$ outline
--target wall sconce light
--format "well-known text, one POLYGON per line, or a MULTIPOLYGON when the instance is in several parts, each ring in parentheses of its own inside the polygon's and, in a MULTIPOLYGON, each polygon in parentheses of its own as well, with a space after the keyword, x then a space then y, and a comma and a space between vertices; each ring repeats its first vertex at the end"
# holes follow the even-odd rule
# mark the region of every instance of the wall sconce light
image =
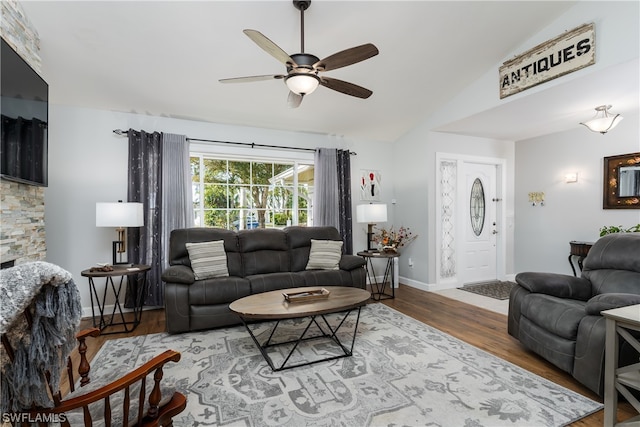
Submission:
POLYGON ((117 253, 122 259, 122 255, 126 250, 126 238, 125 227, 140 227, 144 225, 143 203, 133 203, 135 202, 125 203, 121 201, 115 203, 96 203, 96 227, 115 227, 118 235, 117 240, 112 242, 112 248, 113 256, 112 265, 127 264, 128 262, 117 261, 117 253))
POLYGON ((367 251, 372 251, 371 244, 373 233, 373 227, 378 222, 387 222, 387 204, 363 204, 357 206, 356 214, 357 214, 357 223, 368 223, 367 242, 367 251))
POLYGON ((544 202, 545 196, 544 192, 531 192, 528 194, 529 198, 529 202, 533 205, 531 206, 535 206, 539 204, 540 206, 544 206, 544 202))
POLYGON ((565 174, 565 179, 566 183, 574 183, 578 182, 578 173, 576 172, 573 172, 565 174))
POLYGON ((624 118, 619 114, 611 115, 608 110, 613 106, 609 105, 602 105, 595 108, 596 112, 596 116, 592 119, 579 124, 586 126, 589 130, 603 134, 603 135, 615 127, 624 118))

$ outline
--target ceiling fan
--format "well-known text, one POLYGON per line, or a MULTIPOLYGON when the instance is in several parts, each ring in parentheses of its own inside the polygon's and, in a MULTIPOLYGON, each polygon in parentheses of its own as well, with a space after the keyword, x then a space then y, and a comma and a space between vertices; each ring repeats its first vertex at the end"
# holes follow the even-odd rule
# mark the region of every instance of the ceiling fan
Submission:
POLYGON ((286 65, 287 75, 263 75, 222 79, 218 81, 222 83, 238 83, 277 79, 283 79, 289 89, 288 104, 291 108, 297 108, 301 103, 304 96, 310 94, 320 85, 339 92, 352 96, 365 99, 372 95, 372 91, 357 85, 341 80, 320 75, 321 72, 329 71, 357 63, 373 57, 379 53, 378 49, 371 43, 365 44, 338 52, 321 60, 314 55, 304 52, 304 11, 309 8, 311 1, 293 1, 293 5, 301 12, 301 52, 290 55, 257 30, 246 29, 242 31, 261 48, 278 60, 286 65))

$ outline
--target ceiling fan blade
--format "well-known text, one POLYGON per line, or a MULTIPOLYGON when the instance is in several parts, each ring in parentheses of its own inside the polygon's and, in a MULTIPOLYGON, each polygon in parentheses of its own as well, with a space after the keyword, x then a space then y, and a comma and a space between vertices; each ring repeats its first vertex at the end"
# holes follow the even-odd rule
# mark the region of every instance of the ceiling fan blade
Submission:
POLYGON ((261 75, 257 76, 252 76, 232 78, 220 79, 219 82, 222 83, 241 83, 258 81, 278 79, 282 79, 286 76, 282 75, 261 75))
POLYGON ((314 64, 313 67, 320 71, 327 71, 332 70, 357 63, 370 58, 378 54, 379 52, 375 45, 369 43, 341 51, 323 59, 314 64))
POLYGON ((302 102, 303 96, 290 91, 288 97, 287 101, 289 108, 298 108, 302 102))
POLYGON ((261 48, 275 58, 286 65, 291 65, 295 66, 297 65, 289 55, 271 40, 258 31, 249 29, 246 29, 242 31, 261 48))
POLYGON ((321 85, 333 90, 352 96, 365 99, 371 96, 373 92, 368 89, 362 87, 348 82, 337 79, 326 77, 320 77, 320 83, 321 85))

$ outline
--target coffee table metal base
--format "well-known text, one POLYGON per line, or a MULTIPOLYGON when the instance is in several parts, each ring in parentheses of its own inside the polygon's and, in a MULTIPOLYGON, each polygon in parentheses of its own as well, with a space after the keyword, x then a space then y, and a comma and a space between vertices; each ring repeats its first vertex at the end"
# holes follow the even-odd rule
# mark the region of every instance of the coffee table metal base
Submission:
MULTIPOLYGON (((352 356, 362 306, 345 312, 344 317, 334 329, 328 322, 324 314, 313 315, 309 316, 309 321, 299 337, 296 339, 283 342, 272 342, 275 333, 282 320, 276 320, 268 338, 264 343, 260 343, 250 326, 244 318, 240 316, 245 327, 264 358, 274 372, 313 364, 337 359, 352 356), (332 340, 340 350, 342 354, 296 364, 287 365, 292 356, 300 344, 305 341, 324 338, 332 340), (348 349, 339 339, 337 334, 341 327, 352 312, 357 312, 355 324, 350 346, 348 349), (268 353, 268 349, 272 347, 289 345, 293 343, 293 346, 280 365, 277 368, 268 353), (320 335, 306 336, 312 325, 316 325, 321 333, 320 335), (322 322, 317 322, 319 318, 322 322), (324 324, 325 330, 321 324, 324 324)), ((340 313, 331 313, 327 315, 335 315, 340 313)))

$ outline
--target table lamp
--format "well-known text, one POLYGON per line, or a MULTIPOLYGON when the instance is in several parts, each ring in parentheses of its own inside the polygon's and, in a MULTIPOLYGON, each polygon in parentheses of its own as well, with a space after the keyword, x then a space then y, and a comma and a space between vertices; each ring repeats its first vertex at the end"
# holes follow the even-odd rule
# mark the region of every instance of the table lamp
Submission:
POLYGON ((367 242, 367 251, 372 251, 371 244, 373 233, 373 227, 378 222, 387 222, 387 204, 363 204, 357 206, 356 214, 358 223, 368 223, 367 242))
POLYGON ((144 225, 143 204, 134 202, 123 203, 121 200, 116 203, 106 202, 100 202, 96 203, 96 227, 115 227, 117 232, 118 239, 112 242, 113 261, 111 265, 126 264, 129 261, 121 262, 122 255, 126 250, 126 238, 125 227, 139 227, 144 225), (117 254, 120 254, 120 261, 118 261, 117 254))

